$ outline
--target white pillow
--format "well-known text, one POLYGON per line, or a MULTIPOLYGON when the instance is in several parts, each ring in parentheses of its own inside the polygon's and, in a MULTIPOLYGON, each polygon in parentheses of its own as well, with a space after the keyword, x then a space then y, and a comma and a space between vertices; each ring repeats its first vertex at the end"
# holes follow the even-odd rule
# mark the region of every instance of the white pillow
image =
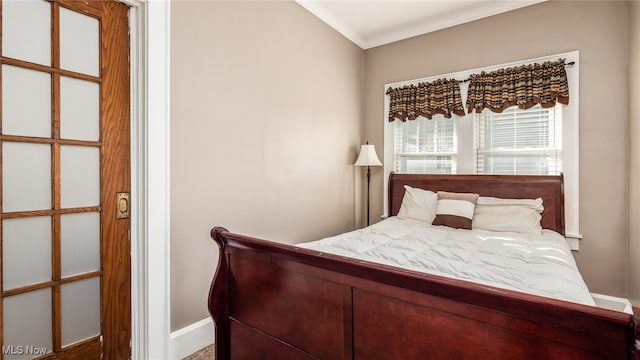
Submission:
POLYGON ((397 216, 403 219, 413 219, 427 222, 431 224, 435 218, 438 198, 436 193, 431 191, 412 187, 405 185, 405 192, 402 203, 397 216))
POLYGON ((540 223, 541 217, 540 213, 535 209, 528 206, 508 205, 503 206, 487 205, 481 205, 477 204, 475 208, 472 224, 472 229, 479 229, 503 232, 515 232, 529 234, 542 234, 542 228, 540 223))

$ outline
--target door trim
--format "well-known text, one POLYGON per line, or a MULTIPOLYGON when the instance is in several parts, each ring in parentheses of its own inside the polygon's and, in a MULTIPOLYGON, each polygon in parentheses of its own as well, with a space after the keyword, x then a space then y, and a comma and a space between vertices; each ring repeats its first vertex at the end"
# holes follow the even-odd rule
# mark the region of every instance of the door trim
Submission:
POLYGON ((118 0, 130 6, 131 94, 131 179, 132 183, 131 244, 132 275, 132 358, 137 359, 169 358, 170 322, 170 281, 169 266, 170 255, 169 168, 169 146, 170 104, 169 100, 170 20, 170 2, 143 0, 118 0))

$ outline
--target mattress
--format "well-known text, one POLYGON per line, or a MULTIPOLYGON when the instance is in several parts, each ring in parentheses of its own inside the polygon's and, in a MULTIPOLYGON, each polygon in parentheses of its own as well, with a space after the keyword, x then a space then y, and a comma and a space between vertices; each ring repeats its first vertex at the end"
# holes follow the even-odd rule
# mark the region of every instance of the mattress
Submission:
POLYGON ((311 242, 297 244, 297 246, 318 251, 402 268, 415 271, 449 277, 571 302, 596 306, 579 272, 566 239, 558 233, 550 230, 543 230, 541 234, 527 234, 515 232, 498 232, 476 229, 472 230, 456 229, 444 226, 435 226, 422 221, 392 217, 365 228, 311 242))

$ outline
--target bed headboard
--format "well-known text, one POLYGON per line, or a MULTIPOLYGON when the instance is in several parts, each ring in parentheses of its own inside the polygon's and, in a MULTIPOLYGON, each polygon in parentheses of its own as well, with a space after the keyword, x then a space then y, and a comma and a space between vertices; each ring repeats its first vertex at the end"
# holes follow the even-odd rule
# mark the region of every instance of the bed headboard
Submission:
POLYGON ((436 174, 397 174, 392 172, 389 177, 388 188, 388 203, 390 216, 397 215, 401 205, 405 190, 403 185, 434 191, 440 191, 476 193, 482 196, 488 196, 504 198, 533 199, 539 197, 543 199, 544 210, 542 214, 541 224, 543 228, 553 230, 563 235, 565 234, 564 223, 564 203, 563 180, 562 175, 466 175, 436 174))

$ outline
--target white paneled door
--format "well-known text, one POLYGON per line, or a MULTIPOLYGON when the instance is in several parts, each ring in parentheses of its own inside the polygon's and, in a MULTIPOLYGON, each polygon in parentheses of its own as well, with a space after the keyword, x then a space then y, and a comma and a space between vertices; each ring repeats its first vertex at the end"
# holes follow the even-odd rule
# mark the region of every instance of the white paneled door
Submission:
POLYGON ((1 34, 0 39, 0 252, 0 341, 2 348, 0 359, 128 359, 131 355, 131 313, 129 217, 130 167, 130 116, 128 6, 114 1, 27 0, 1 0, 0 5, 1 34))

